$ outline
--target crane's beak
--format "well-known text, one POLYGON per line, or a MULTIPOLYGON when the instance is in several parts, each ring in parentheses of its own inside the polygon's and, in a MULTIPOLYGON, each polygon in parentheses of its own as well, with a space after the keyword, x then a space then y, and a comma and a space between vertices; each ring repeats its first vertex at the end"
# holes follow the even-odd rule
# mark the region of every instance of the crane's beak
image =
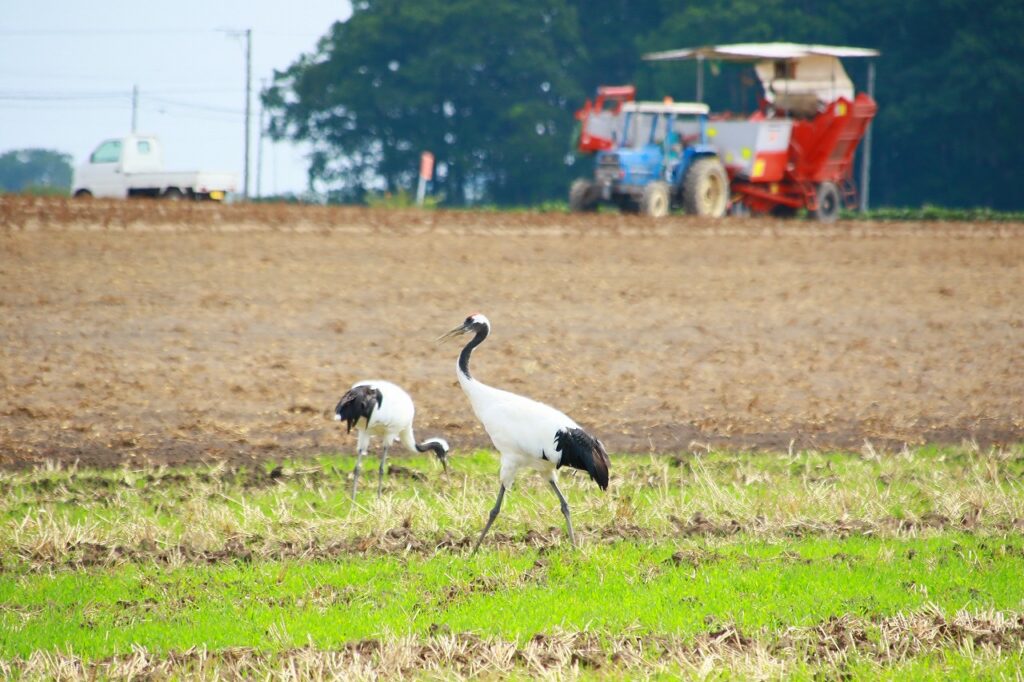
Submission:
POLYGON ((471 329, 464 323, 463 323, 437 338, 435 342, 441 343, 451 338, 467 333, 471 329))

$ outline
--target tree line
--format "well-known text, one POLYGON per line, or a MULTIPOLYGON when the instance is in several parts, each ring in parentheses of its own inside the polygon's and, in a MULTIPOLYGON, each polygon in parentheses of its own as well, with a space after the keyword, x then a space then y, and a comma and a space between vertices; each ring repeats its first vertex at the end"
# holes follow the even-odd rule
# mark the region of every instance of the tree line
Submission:
MULTIPOLYGON (((312 51, 279 73, 262 96, 271 113, 269 132, 274 136, 313 143, 309 178, 336 200, 360 201, 370 192, 413 188, 421 150, 431 150, 438 161, 434 188, 450 206, 478 202, 516 206, 563 198, 571 178, 590 174, 589 159, 572 153, 573 113, 599 84, 636 83, 641 99, 692 99, 696 67, 690 62, 649 63, 640 59, 644 52, 719 43, 785 41, 862 46, 879 49, 871 190, 873 205, 918 206, 926 203, 1016 209, 1024 208, 1024 194, 1016 189, 1024 144, 1014 125, 1024 94, 1024 4, 1011 0, 981 3, 971 0, 832 0, 828 2, 764 0, 691 1, 557 0, 523 3, 512 0, 365 0, 354 3, 352 17, 331 26, 312 51)), ((706 77, 706 99, 714 111, 750 107, 749 79, 727 79, 729 69, 713 65, 706 77)), ((855 61, 846 65, 859 90, 864 88, 865 66, 855 61)))

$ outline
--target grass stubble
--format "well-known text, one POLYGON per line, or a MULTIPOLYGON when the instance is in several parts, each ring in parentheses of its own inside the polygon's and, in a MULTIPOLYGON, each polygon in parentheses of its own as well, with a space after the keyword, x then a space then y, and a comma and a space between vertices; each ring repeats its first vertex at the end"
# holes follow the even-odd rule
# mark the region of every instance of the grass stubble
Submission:
POLYGON ((484 451, 460 456, 447 480, 427 458, 396 458, 379 501, 370 489, 353 504, 348 498, 351 457, 332 456, 249 469, 225 468, 81 470, 57 465, 0 476, 0 675, 23 679, 164 676, 304 678, 666 676, 762 678, 827 676, 882 677, 984 676, 1017 680, 1024 657, 1024 507, 1021 448, 926 448, 881 454, 867 443, 861 453, 790 452, 769 454, 694 452, 656 457, 616 457, 610 494, 601 496, 580 476, 564 475, 582 549, 567 548, 555 500, 538 481, 522 478, 478 557, 467 556, 495 492, 494 455, 484 451))

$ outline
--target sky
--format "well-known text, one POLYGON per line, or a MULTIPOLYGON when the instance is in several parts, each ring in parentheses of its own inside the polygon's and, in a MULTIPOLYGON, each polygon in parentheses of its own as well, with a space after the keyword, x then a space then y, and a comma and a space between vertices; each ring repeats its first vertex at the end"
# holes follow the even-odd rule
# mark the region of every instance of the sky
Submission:
POLYGON ((348 0, 306 0, 294 3, 265 0, 207 2, 183 0, 168 4, 129 0, 0 0, 0 154, 14 149, 43 148, 71 154, 75 165, 81 163, 102 140, 131 133, 133 87, 138 86, 137 132, 158 135, 163 145, 167 170, 235 171, 241 184, 244 168, 245 38, 237 33, 252 30, 252 84, 250 162, 250 195, 256 195, 258 175, 260 194, 303 193, 307 188, 307 147, 263 138, 262 165, 257 168, 260 108, 258 94, 262 84, 271 80, 274 70, 284 70, 304 53, 311 52, 333 22, 347 19, 352 12, 348 0))

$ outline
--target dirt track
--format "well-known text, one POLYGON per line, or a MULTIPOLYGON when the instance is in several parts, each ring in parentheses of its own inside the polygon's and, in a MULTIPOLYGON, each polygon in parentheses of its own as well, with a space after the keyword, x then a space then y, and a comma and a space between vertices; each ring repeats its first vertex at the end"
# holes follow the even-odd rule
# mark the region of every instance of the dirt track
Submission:
POLYGON ((495 330, 473 358, 476 377, 557 405, 601 437, 613 452, 678 451, 696 442, 739 447, 860 447, 866 439, 879 446, 975 439, 981 443, 1024 441, 1024 224, 837 224, 743 220, 713 222, 676 218, 654 223, 638 217, 382 211, 280 206, 216 206, 138 202, 0 199, 0 466, 56 459, 101 464, 268 458, 352 448, 354 441, 327 419, 339 395, 357 378, 387 377, 405 386, 417 401, 419 436, 446 435, 458 449, 488 444, 453 376, 459 345, 436 345, 433 340, 473 311, 486 312, 495 330))

